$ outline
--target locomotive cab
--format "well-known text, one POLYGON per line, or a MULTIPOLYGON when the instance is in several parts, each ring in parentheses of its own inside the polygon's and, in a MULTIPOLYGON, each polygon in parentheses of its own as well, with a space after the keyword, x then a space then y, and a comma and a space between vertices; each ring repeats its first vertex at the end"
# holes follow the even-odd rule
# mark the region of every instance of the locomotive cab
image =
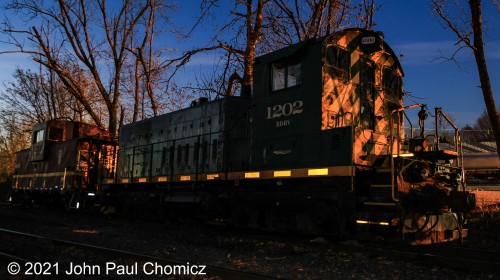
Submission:
POLYGON ((254 85, 253 95, 255 107, 252 126, 252 131, 256 137, 252 147, 251 164, 255 169, 311 166, 346 166, 359 165, 372 166, 379 156, 389 154, 390 123, 392 118, 391 111, 402 107, 403 103, 402 77, 403 73, 400 65, 392 50, 384 41, 382 33, 359 29, 347 29, 319 39, 312 39, 263 56, 256 60, 254 81, 261 81, 254 85))

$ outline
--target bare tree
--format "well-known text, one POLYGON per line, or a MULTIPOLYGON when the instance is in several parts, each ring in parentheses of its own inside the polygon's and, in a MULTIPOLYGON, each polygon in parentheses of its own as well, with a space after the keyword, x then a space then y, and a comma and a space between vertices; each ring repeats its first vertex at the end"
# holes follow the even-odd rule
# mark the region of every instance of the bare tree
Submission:
POLYGON ((492 132, 492 128, 487 111, 485 110, 476 121, 473 127, 474 130, 478 131, 477 134, 478 134, 476 138, 480 141, 495 141, 494 136, 492 132))
POLYGON ((273 0, 270 8, 266 17, 268 21, 268 27, 266 35, 266 45, 271 50, 278 48, 311 38, 327 35, 335 31, 343 26, 347 26, 353 9, 350 5, 350 0, 311 0, 303 2, 286 0, 273 0))
POLYGON ((487 111, 483 111, 483 113, 478 118, 474 124, 474 129, 481 130, 492 130, 491 124, 488 116, 487 111))
POLYGON ((362 27, 366 29, 372 29, 372 27, 376 25, 376 24, 373 19, 374 15, 380 8, 380 6, 376 6, 375 1, 376 0, 362 0, 362 1, 359 5, 360 9, 359 7, 360 12, 358 13, 358 17, 362 27))
POLYGON ((15 153, 18 151, 29 147, 30 134, 26 130, 27 127, 19 120, 15 114, 9 115, 1 113, 0 116, 0 182, 13 174, 15 165, 15 153))
POLYGON ((168 81, 166 87, 161 86, 165 81, 168 60, 162 62, 159 58, 163 56, 165 49, 156 49, 154 45, 155 38, 158 33, 164 32, 164 30, 156 31, 155 26, 159 17, 166 20, 165 10, 173 9, 173 7, 167 5, 162 1, 152 1, 152 8, 147 11, 140 23, 143 27, 136 30, 140 36, 134 35, 134 40, 131 44, 131 52, 135 59, 133 79, 134 83, 133 89, 134 97, 134 107, 132 119, 136 121, 140 115, 143 120, 146 116, 145 107, 145 100, 147 95, 148 102, 152 117, 160 114, 162 110, 162 104, 156 101, 167 93, 164 89, 170 88, 168 81), (156 15, 158 11, 160 16, 156 15))
MULTIPOLYGON (((218 95, 230 95, 234 93, 238 83, 241 85, 243 94, 248 94, 248 90, 252 84, 253 64, 256 56, 310 38, 323 36, 345 26, 363 26, 370 29, 373 24, 373 14, 377 9, 374 0, 361 0, 356 3, 346 0, 315 0, 299 1, 277 0, 247 0, 245 1, 236 1, 223 25, 218 27, 212 40, 213 44, 209 47, 199 48, 186 52, 180 59, 178 65, 183 66, 193 56, 202 52, 223 50, 219 66, 210 77, 204 76, 195 89, 206 92, 216 91, 218 95), (227 32, 231 33, 227 40, 227 32), (354 15, 355 10, 359 12, 354 15)), ((208 10, 217 8, 218 0, 205 0, 201 6, 202 16, 207 16, 208 10)), ((200 24, 201 17, 195 26, 200 24)))
POLYGON ((99 0, 95 1, 63 0, 37 3, 30 0, 13 0, 6 8, 28 16, 37 24, 28 28, 16 28, 8 22, 4 23, 3 33, 10 36, 10 44, 15 47, 14 51, 32 54, 35 61, 54 72, 70 94, 76 98, 95 124, 103 128, 107 127, 113 135, 117 132, 122 105, 120 103, 124 80, 122 75, 126 66, 137 62, 141 67, 142 77, 145 77, 146 90, 150 99, 154 114, 157 114, 156 100, 151 85, 153 68, 151 51, 155 10, 163 8, 163 0, 131 0, 113 1, 99 0), (87 91, 88 85, 82 84, 81 73, 89 74, 92 79, 90 80, 105 105, 105 113, 92 106, 95 102, 87 91), (26 47, 19 38, 26 38, 32 43, 31 47, 26 47), (102 119, 103 114, 108 120, 102 119))
MULTIPOLYGON (((216 94, 224 96, 233 95, 235 90, 235 83, 241 84, 242 95, 249 95, 251 86, 253 82, 253 67, 254 61, 257 51, 258 44, 263 35, 264 13, 265 7, 269 4, 269 0, 246 0, 244 1, 235 1, 234 5, 229 11, 229 15, 223 25, 217 28, 214 37, 211 39, 212 43, 209 47, 197 48, 186 52, 180 57, 171 61, 171 64, 176 64, 177 68, 184 66, 194 55, 211 51, 222 51, 219 70, 214 71, 218 73, 208 80, 203 79, 202 85, 198 85, 195 89, 205 91, 208 89, 216 89, 216 94), (225 33, 231 33, 229 40, 223 40, 225 33)), ((217 8, 217 0, 204 0, 201 7, 202 15, 195 25, 196 27, 209 12, 209 10, 217 8)), ((194 31, 194 26, 190 31, 194 31)))
MULTIPOLYGON (((15 80, 4 83, 4 89, 0 94, 0 100, 4 105, 0 110, 0 114, 9 116, 16 115, 17 120, 29 125, 57 118, 67 118, 79 121, 83 121, 84 113, 75 99, 67 93, 65 88, 59 80, 54 78, 54 73, 43 71, 37 74, 29 70, 16 69, 13 76, 15 80)), ((86 78, 81 77, 83 83, 86 78)))
MULTIPOLYGON (((458 0, 451 1, 441 0, 431 0, 432 8, 444 23, 445 27, 451 29, 459 39, 458 43, 459 47, 456 52, 452 55, 451 59, 454 60, 457 52, 464 48, 469 48, 473 52, 480 80, 481 88, 489 119, 495 139, 498 154, 500 159, 500 119, 495 102, 490 82, 489 74, 487 66, 484 47, 482 15, 482 5, 481 0, 468 0, 469 13, 465 12, 458 0), (452 5, 456 10, 460 17, 454 18, 445 9, 452 5)), ((500 2, 494 2, 500 9, 500 2)))

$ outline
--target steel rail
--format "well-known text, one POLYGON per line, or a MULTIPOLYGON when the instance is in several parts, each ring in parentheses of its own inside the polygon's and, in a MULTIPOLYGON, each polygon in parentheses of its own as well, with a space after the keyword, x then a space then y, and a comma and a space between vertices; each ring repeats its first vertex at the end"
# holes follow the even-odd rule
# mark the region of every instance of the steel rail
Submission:
MULTIPOLYGON (((188 263, 194 265, 198 264, 195 262, 191 262, 169 259, 133 252, 117 249, 110 248, 89 244, 54 238, 28 233, 16 231, 8 229, 0 228, 0 233, 28 238, 39 241, 40 240, 50 241, 53 244, 58 244, 77 247, 106 253, 110 253, 133 258, 138 261, 152 261, 166 265, 185 265, 188 263)), ((206 265, 205 271, 207 276, 218 276, 222 279, 231 279, 254 280, 260 280, 283 279, 254 273, 241 271, 232 269, 206 265)), ((18 259, 22 260, 24 259, 20 258, 18 259)))

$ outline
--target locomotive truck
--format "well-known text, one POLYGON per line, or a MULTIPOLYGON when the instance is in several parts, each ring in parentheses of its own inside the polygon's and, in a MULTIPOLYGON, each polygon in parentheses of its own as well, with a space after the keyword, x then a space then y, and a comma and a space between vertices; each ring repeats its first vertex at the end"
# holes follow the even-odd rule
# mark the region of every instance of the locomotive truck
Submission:
MULTIPOLYGON (((384 39, 383 32, 355 28, 339 31, 324 37, 310 39, 264 55, 255 59, 252 89, 244 88, 239 96, 229 96, 209 101, 203 97, 196 100, 187 108, 122 126, 119 133, 119 146, 105 135, 104 131, 55 140, 50 136, 54 122, 50 121, 35 128, 32 148, 19 153, 12 194, 18 197, 35 196, 36 189, 54 193, 73 193, 64 197, 65 205, 94 202, 107 209, 116 208, 123 212, 148 210, 161 215, 193 215, 206 218, 226 218, 236 226, 277 230, 290 230, 308 233, 343 235, 385 228, 399 232, 404 239, 420 243, 433 243, 465 238, 464 217, 475 204, 474 195, 466 191, 459 131, 440 109, 436 108, 433 115, 449 121, 455 129, 454 150, 440 150, 438 130, 432 135, 426 135, 424 127, 429 112, 424 104, 403 105, 403 71, 397 56, 384 39), (405 135, 405 127, 410 126, 414 114, 421 128, 420 135, 405 135), (38 138, 41 128, 50 133, 38 138)), ((72 130, 72 123, 67 122, 67 129, 72 130)))

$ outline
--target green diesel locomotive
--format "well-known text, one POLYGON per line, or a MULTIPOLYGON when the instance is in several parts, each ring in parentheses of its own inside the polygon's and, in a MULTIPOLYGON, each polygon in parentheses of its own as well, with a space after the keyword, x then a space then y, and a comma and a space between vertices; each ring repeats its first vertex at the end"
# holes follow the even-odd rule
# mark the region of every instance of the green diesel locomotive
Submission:
MULTIPOLYGON (((210 218, 227 218, 237 226, 278 230, 291 230, 308 233, 345 235, 380 228, 392 229, 406 239, 421 243, 433 243, 463 238, 467 232, 463 227, 465 213, 475 205, 474 196, 466 191, 463 176, 460 134, 456 129, 454 150, 440 149, 438 132, 427 136, 422 128, 428 114, 423 104, 403 105, 403 71, 397 56, 385 41, 382 33, 363 29, 346 29, 321 38, 310 39, 256 58, 252 89, 245 94, 211 100, 200 98, 188 108, 123 126, 120 131, 116 170, 114 178, 104 178, 99 185, 102 206, 116 208, 126 212, 150 210, 160 214, 195 215, 210 218), (419 136, 405 135, 405 127, 411 125, 408 111, 414 108, 422 129, 419 136)), ((447 117, 439 108, 434 116, 447 117)))

